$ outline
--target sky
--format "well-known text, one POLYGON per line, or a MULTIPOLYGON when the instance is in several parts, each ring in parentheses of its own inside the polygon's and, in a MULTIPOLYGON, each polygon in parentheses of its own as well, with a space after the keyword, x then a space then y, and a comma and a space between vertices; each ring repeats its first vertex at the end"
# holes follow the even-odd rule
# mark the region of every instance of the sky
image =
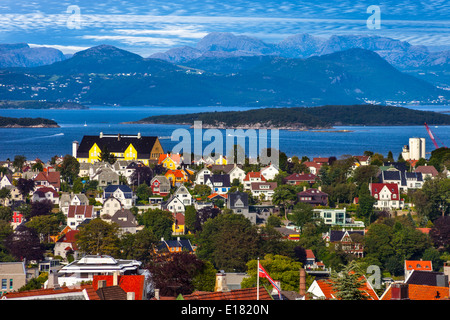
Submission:
POLYGON ((343 0, 339 1, 319 0, 312 1, 234 0, 179 0, 175 1, 135 0, 114 1, 78 0, 0 0, 0 43, 27 43, 31 46, 50 46, 69 54, 100 44, 110 44, 146 57, 154 53, 186 45, 195 47, 196 43, 210 32, 228 32, 255 37, 269 43, 276 43, 292 35, 306 33, 327 38, 333 35, 345 35, 352 34, 385 36, 408 42, 415 45, 426 45, 431 50, 450 50, 450 0, 409 1, 400 0, 381 1, 343 0), (367 9, 373 5, 378 6, 375 11, 367 9))

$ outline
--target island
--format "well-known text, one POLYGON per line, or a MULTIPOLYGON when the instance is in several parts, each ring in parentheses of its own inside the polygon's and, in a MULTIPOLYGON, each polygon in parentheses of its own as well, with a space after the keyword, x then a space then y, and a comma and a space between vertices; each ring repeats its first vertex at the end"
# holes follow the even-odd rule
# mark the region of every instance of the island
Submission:
POLYGON ((20 118, 4 117, 0 117, 0 128, 56 128, 60 127, 55 121, 43 118, 20 118))
POLYGON ((29 100, 0 100, 0 109, 87 109, 89 108, 78 103, 72 102, 59 102, 51 101, 29 100))
POLYGON ((364 104, 360 105, 329 105, 314 107, 286 107, 278 108, 274 107, 237 111, 206 112, 178 115, 162 115, 146 117, 140 120, 126 123, 147 124, 166 124, 193 125, 194 121, 202 121, 202 128, 235 129, 278 129, 302 131, 307 130, 322 130, 331 129, 337 126, 399 126, 422 125, 426 122, 431 125, 450 125, 450 115, 436 112, 415 110, 403 107, 393 106, 364 104))

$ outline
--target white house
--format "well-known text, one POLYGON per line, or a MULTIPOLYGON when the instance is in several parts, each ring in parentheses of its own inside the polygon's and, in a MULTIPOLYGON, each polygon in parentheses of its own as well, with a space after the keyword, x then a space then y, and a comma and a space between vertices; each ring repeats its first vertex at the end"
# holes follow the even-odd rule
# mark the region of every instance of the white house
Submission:
POLYGON ((369 187, 371 194, 376 200, 374 207, 383 210, 383 209, 390 210, 395 209, 403 207, 404 203, 400 197, 399 186, 395 183, 370 183, 369 187))
POLYGON ((89 201, 86 195, 81 193, 73 194, 75 193, 63 193, 60 197, 59 206, 60 210, 67 216, 69 207, 71 205, 75 206, 78 205, 88 205, 89 201))
POLYGON ((68 226, 72 229, 76 229, 78 225, 82 223, 84 220, 89 219, 93 219, 94 217, 94 207, 91 205, 82 205, 78 206, 69 206, 69 209, 67 219, 67 226, 68 226))
POLYGON ((121 202, 117 199, 113 197, 110 197, 103 202, 103 206, 101 210, 100 209, 102 219, 109 220, 117 211, 118 210, 122 208, 122 206, 121 202))
POLYGON ((212 171, 207 168, 201 168, 197 173, 196 177, 193 184, 200 185, 205 183, 205 178, 204 180, 205 175, 209 175, 208 176, 212 174, 211 172, 212 171))
POLYGON ((254 197, 258 197, 258 198, 262 195, 264 195, 264 200, 271 200, 274 193, 275 188, 277 187, 277 183, 275 182, 252 182, 251 185, 250 189, 254 197))
POLYGON ((50 201, 54 204, 59 204, 59 196, 58 192, 54 189, 50 187, 42 187, 38 189, 33 193, 32 202, 37 202, 45 200, 49 200, 50 201))
POLYGON ((135 260, 124 260, 116 259, 110 256, 104 255, 88 255, 61 268, 58 272, 58 282, 62 287, 63 285, 70 286, 79 284, 83 281, 92 281, 94 276, 95 275, 114 275, 115 273, 121 275, 129 275, 138 274, 142 262, 135 260))
POLYGON ((186 209, 185 206, 183 202, 180 198, 176 197, 172 197, 162 204, 162 208, 163 210, 167 210, 173 213, 175 213, 179 212, 184 213, 186 209))
POLYGON ((261 174, 263 175, 266 180, 273 180, 278 173, 279 173, 279 169, 276 165, 270 164, 270 165, 265 167, 260 170, 261 174))
POLYGON ((8 175, 3 175, 0 180, 0 189, 5 188, 3 187, 13 186, 12 181, 12 176, 8 175))
POLYGON ((251 184, 254 182, 266 182, 266 181, 265 177, 260 173, 262 172, 248 172, 243 181, 244 189, 245 190, 250 190, 251 188, 251 184))
POLYGON ((103 196, 103 200, 105 200, 109 198, 109 197, 113 197, 119 200, 122 206, 126 209, 130 209, 134 204, 135 196, 133 192, 129 186, 125 185, 109 185, 104 189, 103 196))
POLYGON ((189 191, 188 190, 184 185, 180 185, 175 192, 174 191, 173 197, 180 199, 185 206, 188 206, 193 204, 193 198, 189 191))

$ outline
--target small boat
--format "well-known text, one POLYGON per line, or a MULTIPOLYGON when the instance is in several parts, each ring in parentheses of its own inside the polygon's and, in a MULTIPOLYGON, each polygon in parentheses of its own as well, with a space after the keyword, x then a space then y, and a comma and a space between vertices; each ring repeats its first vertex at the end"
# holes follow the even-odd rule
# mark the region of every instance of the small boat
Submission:
POLYGON ((84 126, 85 128, 87 125, 86 120, 84 126))

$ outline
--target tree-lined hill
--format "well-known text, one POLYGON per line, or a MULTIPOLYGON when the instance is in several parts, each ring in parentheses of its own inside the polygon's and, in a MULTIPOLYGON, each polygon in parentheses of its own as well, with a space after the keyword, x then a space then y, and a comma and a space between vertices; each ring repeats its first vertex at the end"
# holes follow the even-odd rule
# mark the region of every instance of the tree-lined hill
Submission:
POLYGON ((179 115, 161 115, 148 117, 134 123, 171 123, 192 125, 196 121, 201 121, 204 126, 227 128, 272 128, 295 129, 328 128, 335 126, 365 125, 369 126, 396 125, 422 125, 426 122, 435 125, 450 125, 450 115, 427 111, 421 111, 400 107, 377 105, 327 105, 316 107, 266 108, 242 111, 207 112, 179 115))

